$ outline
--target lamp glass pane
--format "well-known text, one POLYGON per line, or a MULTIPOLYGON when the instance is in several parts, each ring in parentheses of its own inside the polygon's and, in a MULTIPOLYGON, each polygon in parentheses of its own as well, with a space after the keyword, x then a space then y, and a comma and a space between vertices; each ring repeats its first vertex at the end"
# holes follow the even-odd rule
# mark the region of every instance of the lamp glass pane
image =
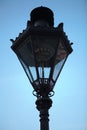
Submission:
POLYGON ((17 47, 16 52, 18 56, 22 59, 27 66, 32 66, 30 67, 35 66, 34 55, 33 54, 32 43, 31 36, 30 36, 27 38, 17 47))
POLYGON ((66 58, 65 58, 62 60, 57 64, 55 66, 53 74, 53 79, 56 83, 56 81, 61 71, 66 60, 66 58))
POLYGON ((28 77, 29 79, 30 77, 31 82, 32 82, 37 79, 36 67, 34 67, 35 63, 35 62, 33 54, 32 46, 31 37, 29 37, 21 44, 22 45, 18 47, 17 50, 18 57, 20 57, 20 60, 23 66, 23 67, 25 70, 28 77))
POLYGON ((39 75, 40 78, 47 78, 48 79, 49 78, 50 70, 52 68, 48 67, 38 67, 39 75))
POLYGON ((45 66, 44 71, 45 78, 49 78, 51 68, 49 66, 48 68, 46 67, 45 66))
POLYGON ((68 53, 62 41, 61 42, 61 38, 59 44, 57 51, 55 62, 55 65, 53 75, 53 80, 56 81, 62 69, 68 55, 68 53))
POLYGON ((23 68, 30 82, 32 83, 34 79, 28 66, 26 66, 26 65, 23 61, 23 60, 18 57, 19 60, 22 65, 23 68))

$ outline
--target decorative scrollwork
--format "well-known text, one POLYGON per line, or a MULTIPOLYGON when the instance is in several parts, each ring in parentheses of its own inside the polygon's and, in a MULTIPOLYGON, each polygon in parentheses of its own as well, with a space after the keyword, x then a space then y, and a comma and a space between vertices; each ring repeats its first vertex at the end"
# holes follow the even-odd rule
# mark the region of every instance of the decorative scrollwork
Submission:
MULTIPOLYGON (((38 97, 42 97, 43 96, 38 93, 38 91, 37 93, 34 89, 33 92, 32 92, 34 96, 38 97)), ((55 92, 53 90, 48 93, 48 97, 50 97, 54 96, 55 92)))

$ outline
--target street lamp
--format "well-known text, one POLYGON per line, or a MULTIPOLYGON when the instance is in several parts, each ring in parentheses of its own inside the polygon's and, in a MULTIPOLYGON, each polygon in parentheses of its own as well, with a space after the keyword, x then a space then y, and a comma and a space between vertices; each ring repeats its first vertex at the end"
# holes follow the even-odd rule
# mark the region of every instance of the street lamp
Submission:
POLYGON ((68 38, 63 30, 63 23, 61 23, 57 26, 59 27, 54 27, 54 19, 52 10, 46 7, 42 7, 42 6, 32 10, 30 16, 30 21, 27 22, 27 26, 25 30, 21 33, 19 35, 15 40, 11 39, 12 43, 13 43, 11 47, 12 49, 16 54, 28 78, 33 88, 33 96, 34 94, 37 98, 36 103, 37 108, 40 112, 40 129, 43 130, 49 130, 49 110, 52 105, 52 101, 50 97, 54 95, 54 91, 53 90, 56 82, 63 67, 68 56, 72 51, 71 44, 68 38))

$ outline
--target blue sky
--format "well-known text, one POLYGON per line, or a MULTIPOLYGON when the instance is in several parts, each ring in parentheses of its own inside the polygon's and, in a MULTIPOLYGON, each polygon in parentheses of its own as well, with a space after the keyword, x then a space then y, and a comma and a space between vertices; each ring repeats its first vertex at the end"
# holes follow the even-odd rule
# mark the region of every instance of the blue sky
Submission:
POLYGON ((68 1, 62 0, 50 0, 52 1, 44 0, 14 0, 16 1, 8 0, 9 1, 4 0, 0 0, 0 130, 27 130, 32 129, 39 130, 39 114, 35 107, 35 102, 36 98, 32 94, 32 88, 14 52, 10 49, 11 43, 9 39, 13 38, 14 40, 22 30, 26 28, 26 24, 30 17, 30 13, 33 8, 40 6, 46 6, 52 9, 54 13, 54 18, 55 28, 60 22, 64 22, 64 29, 70 41, 74 43, 73 48, 73 53, 69 57, 54 88, 55 92, 54 98, 52 96, 53 101, 53 105, 50 111, 50 130, 54 129, 65 130, 87 130, 87 76, 86 78, 87 71, 86 66, 87 68, 87 60, 86 56, 87 48, 87 11, 87 0, 66 0, 68 1))

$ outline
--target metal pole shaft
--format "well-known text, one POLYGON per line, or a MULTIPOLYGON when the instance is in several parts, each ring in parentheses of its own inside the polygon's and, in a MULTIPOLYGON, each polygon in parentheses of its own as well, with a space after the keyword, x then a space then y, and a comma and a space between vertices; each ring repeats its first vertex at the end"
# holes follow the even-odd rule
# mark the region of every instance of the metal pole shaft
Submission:
POLYGON ((38 111, 40 111, 40 130, 49 130, 49 110, 52 105, 52 100, 48 97, 42 98, 44 97, 41 97, 37 99, 36 103, 38 111))
POLYGON ((44 109, 45 110, 40 110, 40 130, 49 130, 49 117, 48 110, 44 109))

